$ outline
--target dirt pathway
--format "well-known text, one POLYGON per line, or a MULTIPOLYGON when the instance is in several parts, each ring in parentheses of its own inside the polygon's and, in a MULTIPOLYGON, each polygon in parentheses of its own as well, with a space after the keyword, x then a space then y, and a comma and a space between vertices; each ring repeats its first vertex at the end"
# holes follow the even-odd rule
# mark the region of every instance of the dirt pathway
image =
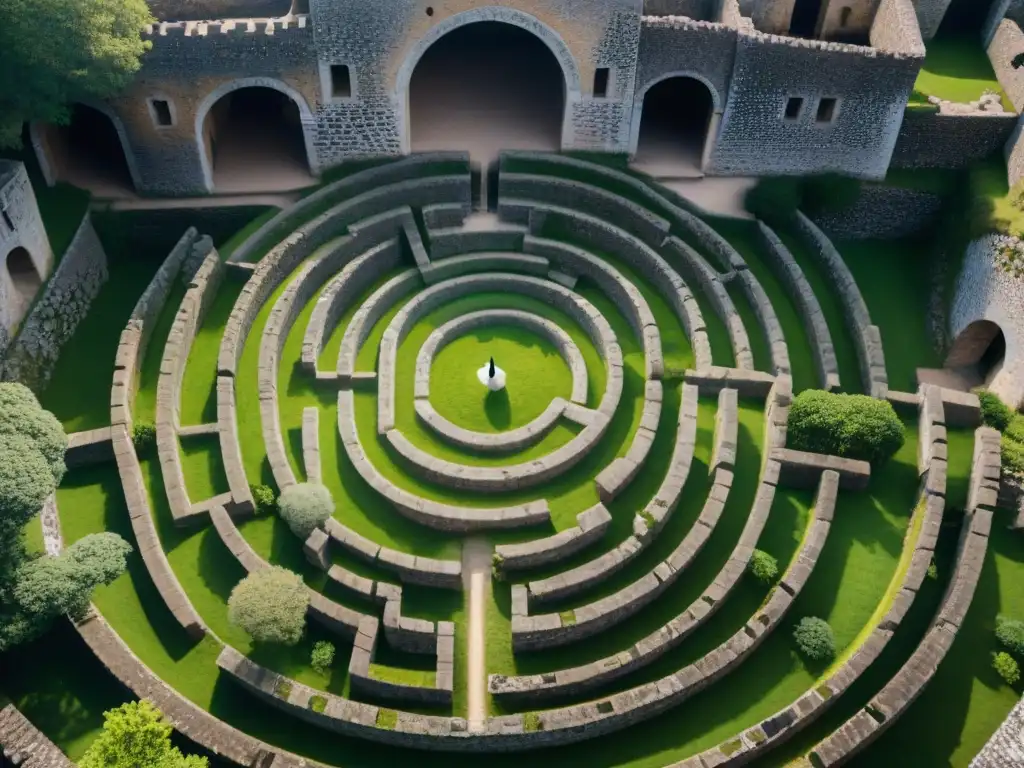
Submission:
POLYGON ((491 569, 492 547, 484 538, 469 538, 464 543, 462 552, 463 582, 467 594, 468 608, 467 667, 468 703, 468 718, 470 731, 482 731, 487 714, 486 627, 486 608, 491 586, 491 569))

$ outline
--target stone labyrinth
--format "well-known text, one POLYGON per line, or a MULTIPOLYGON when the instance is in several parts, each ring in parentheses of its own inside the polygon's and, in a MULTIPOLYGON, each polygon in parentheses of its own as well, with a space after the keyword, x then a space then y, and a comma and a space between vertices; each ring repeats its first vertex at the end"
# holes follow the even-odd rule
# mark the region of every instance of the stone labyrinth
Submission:
MULTIPOLYGON (((786 422, 792 391, 787 340, 765 291, 738 252, 693 211, 622 171, 558 155, 510 153, 501 158, 496 214, 473 212, 469 160, 458 154, 419 155, 360 171, 327 185, 265 222, 225 258, 193 230, 185 234, 141 298, 119 345, 111 395, 114 452, 142 559, 170 612, 192 637, 222 643, 216 665, 230 684, 315 727, 386 744, 441 751, 511 751, 579 742, 653 718, 730 675, 775 630, 813 572, 830 530, 838 496, 867 487, 871 468, 864 463, 786 449, 786 422), (241 429, 242 401, 256 397, 267 465, 277 491, 307 479, 346 489, 333 519, 301 544, 306 559, 327 573, 330 590, 312 590, 309 618, 345 650, 350 696, 325 692, 277 673, 215 638, 177 579, 160 544, 131 434, 134 385, 155 324, 180 273, 191 277, 164 347, 157 391, 157 446, 168 506, 178 525, 211 526, 246 572, 268 567, 238 527, 255 512, 241 429), (652 675, 647 668, 700 630, 736 590, 783 486, 813 490, 813 508, 797 548, 764 602, 734 634, 692 663, 652 675), (231 272, 245 281, 218 342, 215 423, 182 425, 180 411, 186 362, 221 282, 231 272), (607 640, 684 580, 730 504, 744 506, 741 532, 724 564, 693 603, 672 605, 668 621, 635 643, 607 640), (478 607, 492 593, 504 605, 514 660, 599 637, 611 652, 540 672, 496 673, 490 659, 494 618, 478 607), (216 434, 229 492, 206 500, 189 498, 178 439, 216 434), (457 621, 424 619, 409 610, 411 595, 464 592, 469 610, 457 621), (292 378, 315 391, 322 406, 302 406, 300 434, 283 426, 291 364, 292 378), (474 376, 492 348, 506 349, 507 391, 489 394, 474 376), (410 531, 401 550, 374 540, 372 526, 348 524, 354 503, 379 527, 410 531), (382 653, 397 667, 406 653, 430 660, 417 680, 380 674, 382 653), (695 500, 700 512, 676 541, 663 538, 676 509, 695 500), (758 371, 749 334, 760 334, 771 360, 758 371), (757 327, 745 327, 734 304, 740 296, 753 310, 757 327), (301 334, 300 359, 283 361, 286 342, 301 334), (242 364, 246 349, 259 351, 256 377, 242 364), (716 343, 711 323, 726 331, 716 343)), ((744 762, 790 737, 825 711, 882 652, 914 600, 934 551, 946 501, 946 426, 976 426, 977 404, 968 397, 930 387, 918 393, 889 392, 880 336, 841 257, 815 225, 801 217, 799 228, 837 292, 860 360, 862 382, 842 382, 918 415, 920 489, 892 602, 863 640, 813 688, 768 718, 679 765, 695 768, 744 762)), ((984 557, 999 471, 999 438, 981 427, 976 444, 968 515, 947 594, 919 649, 870 703, 813 750, 819 765, 837 765, 883 732, 915 698, 943 658, 969 605, 984 557)), ((297 766, 311 763, 244 734, 188 701, 144 666, 99 617, 78 627, 92 648, 131 690, 156 701, 184 735, 241 766, 297 766)), ((822 389, 841 385, 828 324, 801 268, 775 233, 759 225, 769 264, 805 323, 822 389)))

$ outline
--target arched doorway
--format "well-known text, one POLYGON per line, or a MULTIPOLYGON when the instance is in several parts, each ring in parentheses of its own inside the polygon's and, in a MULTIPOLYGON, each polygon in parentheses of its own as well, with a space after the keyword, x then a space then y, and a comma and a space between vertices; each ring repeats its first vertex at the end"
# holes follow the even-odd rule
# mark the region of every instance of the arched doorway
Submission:
POLYGON ((995 323, 988 320, 977 320, 966 327, 956 338, 945 361, 945 368, 955 370, 976 386, 988 383, 1000 369, 1006 354, 1006 340, 1002 329, 995 323))
POLYGON ((291 190, 309 186, 317 181, 311 172, 309 158, 309 142, 303 126, 303 112, 308 112, 305 102, 300 108, 299 96, 268 85, 243 83, 225 86, 224 92, 211 93, 197 115, 197 129, 206 185, 211 192, 230 193, 291 190))
POLYGON ((126 145, 122 128, 115 122, 116 118, 111 112, 83 104, 76 104, 72 106, 70 122, 66 125, 39 124, 33 128, 40 132, 42 150, 47 156, 41 160, 49 170, 54 181, 63 181, 88 190, 98 197, 124 197, 133 195, 137 181, 129 160, 130 149, 126 145))
POLYGON ((42 285, 42 279, 34 264, 28 251, 23 247, 16 247, 5 258, 5 265, 13 291, 11 298, 12 312, 10 316, 14 322, 20 321, 42 285))
POLYGON ((634 164, 636 168, 657 178, 684 178, 702 175, 705 146, 709 138, 711 123, 716 108, 715 99, 709 86, 695 77, 680 75, 666 78, 650 86, 643 96, 634 164))
POLYGON ((560 150, 566 106, 566 73, 548 44, 530 31, 512 24, 490 21, 477 21, 453 28, 431 44, 414 65, 408 87, 409 151, 468 150, 475 160, 487 163, 504 149, 560 150))

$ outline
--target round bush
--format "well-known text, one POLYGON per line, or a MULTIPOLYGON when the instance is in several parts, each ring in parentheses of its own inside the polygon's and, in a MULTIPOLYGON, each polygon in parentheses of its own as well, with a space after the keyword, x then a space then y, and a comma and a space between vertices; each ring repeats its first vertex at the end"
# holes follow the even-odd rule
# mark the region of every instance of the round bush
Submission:
POLYGON ((816 617, 804 617, 794 630, 793 636, 798 648, 802 654, 810 660, 821 661, 833 658, 836 652, 834 634, 829 624, 823 619, 816 617))
POLYGON ((980 391, 977 393, 979 398, 983 423, 1002 432, 1008 428, 1013 420, 1014 414, 1013 410, 1008 406, 994 393, 987 391, 980 391))
POLYGON ((776 559, 767 553, 763 551, 755 549, 748 564, 748 572, 759 581, 765 583, 769 583, 775 580, 778 575, 778 563, 776 559))
POLYGON ((0 435, 19 435, 28 439, 42 455, 49 465, 55 481, 58 485, 66 470, 64 456, 68 443, 67 437, 61 424, 53 414, 43 409, 31 391, 23 385, 15 383, 0 383, 0 435))
POLYGON ((245 631, 258 643, 274 643, 291 646, 300 642, 304 631, 309 600, 309 593, 299 575, 274 565, 251 574, 241 581, 232 591, 228 603, 230 621, 245 631))
POLYGON ((133 424, 132 435, 132 441, 138 456, 144 458, 151 455, 156 445, 157 436, 155 425, 145 422, 141 422, 133 424))
POLYGON ((1012 652, 1018 655, 1024 656, 1024 622, 1001 615, 997 615, 996 621, 995 635, 999 643, 1012 652))
POLYGON ((332 665, 335 657, 335 646, 331 643, 327 641, 319 641, 314 644, 311 655, 311 665, 315 671, 321 674, 326 674, 332 665))
POLYGON ((791 406, 788 423, 788 446, 800 450, 835 455, 880 464, 892 457, 904 443, 905 437, 903 424, 889 402, 862 395, 836 394, 820 390, 807 390, 795 397, 791 406))
POLYGON ((993 658, 993 667, 1000 676, 1007 684, 1012 685, 1016 684, 1020 678, 1020 671, 1019 666, 1016 660, 1006 652, 997 652, 993 658))
POLYGON ((10 525, 19 528, 40 511, 44 501, 55 489, 57 482, 50 465, 29 439, 20 435, 0 434, 0 526, 10 525))
POLYGON ((278 500, 278 508, 282 518, 296 535, 304 540, 318 527, 331 517, 334 511, 334 503, 329 490, 323 485, 312 483, 302 483, 287 487, 281 494, 278 500))
POLYGON ((275 498, 273 489, 270 486, 262 484, 253 484, 249 486, 252 495, 255 508, 257 512, 262 513, 270 511, 275 506, 275 498))
POLYGON ((67 556, 80 565, 88 575, 88 579, 95 585, 109 584, 125 571, 127 567, 126 557, 133 551, 131 545, 117 534, 106 532, 90 534, 73 543, 66 551, 67 556))

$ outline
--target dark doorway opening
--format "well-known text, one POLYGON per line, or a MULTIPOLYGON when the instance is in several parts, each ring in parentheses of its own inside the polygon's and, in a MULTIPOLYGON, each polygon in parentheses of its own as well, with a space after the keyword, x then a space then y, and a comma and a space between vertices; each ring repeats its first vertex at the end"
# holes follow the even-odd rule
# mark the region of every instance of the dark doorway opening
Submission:
POLYGON ((275 89, 266 87, 246 87, 228 93, 214 104, 204 120, 203 139, 211 171, 214 189, 218 192, 233 192, 280 191, 300 188, 316 183, 310 171, 298 106, 289 96, 275 89))
POLYGON ((797 37, 812 38, 817 34, 819 18, 821 13, 823 0, 796 0, 793 10, 790 27, 790 34, 797 37))
POLYGON ((34 264, 28 251, 23 247, 17 247, 8 254, 5 260, 6 268, 14 289, 14 294, 11 298, 13 306, 12 316, 20 321, 42 285, 42 279, 34 264))
POLYGON ((112 119, 100 110, 81 104, 72 106, 71 121, 65 126, 50 125, 40 126, 48 162, 56 180, 64 181, 88 190, 98 197, 120 197, 133 196, 135 188, 121 139, 112 119))
POLYGON ((1000 368, 1006 356, 1006 340, 1002 330, 996 323, 986 320, 979 320, 968 325, 955 340, 945 362, 945 368, 957 372, 975 386, 986 384, 1000 368))
POLYGON ((643 104, 637 149, 633 164, 636 168, 657 178, 693 178, 701 175, 702 158, 713 108, 713 98, 707 85, 697 79, 688 77, 672 77, 656 84, 647 91, 643 104))
POLYGON ((488 164, 504 149, 560 150, 565 102, 565 79, 561 66, 547 45, 532 33, 513 25, 497 22, 476 22, 456 29, 442 37, 425 52, 415 67, 409 85, 409 117, 410 147, 413 152, 429 150, 468 150, 475 161, 488 164))

